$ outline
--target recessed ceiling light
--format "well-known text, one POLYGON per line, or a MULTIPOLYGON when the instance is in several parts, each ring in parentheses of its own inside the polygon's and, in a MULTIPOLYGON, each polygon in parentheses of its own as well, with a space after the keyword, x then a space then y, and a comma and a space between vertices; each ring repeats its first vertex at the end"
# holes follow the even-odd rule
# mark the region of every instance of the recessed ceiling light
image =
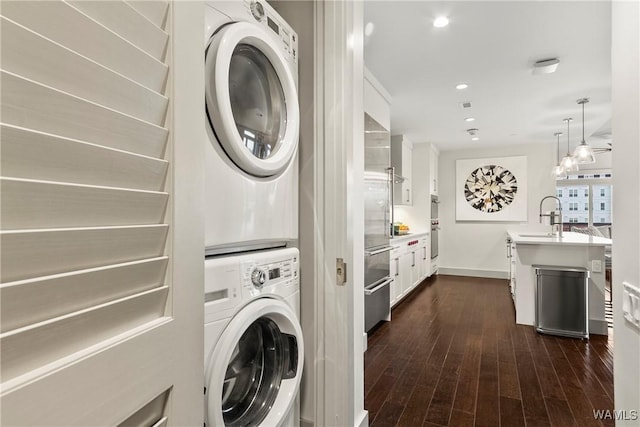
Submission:
POLYGON ((479 140, 479 137, 472 137, 471 139, 472 141, 476 141, 479 140))
POLYGON ((464 119, 467 122, 471 122, 475 120, 475 118, 473 117, 468 117, 464 119))
POLYGON ((459 83, 461 84, 456 85, 456 89, 461 90, 468 88, 468 84, 464 83, 459 83))
POLYGON ((439 16, 441 17, 438 17, 434 20, 433 25, 434 27, 439 28, 445 27, 449 24, 449 20, 448 18, 444 16, 439 16))

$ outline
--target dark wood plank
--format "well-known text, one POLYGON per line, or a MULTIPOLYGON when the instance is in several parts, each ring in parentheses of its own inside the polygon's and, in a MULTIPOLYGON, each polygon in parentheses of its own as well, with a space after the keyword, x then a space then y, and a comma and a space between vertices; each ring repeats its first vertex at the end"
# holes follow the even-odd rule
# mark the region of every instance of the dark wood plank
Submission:
POLYGON ((451 416, 449 425, 457 427, 474 427, 475 418, 473 413, 464 412, 459 410, 453 410, 451 416))
POLYGON ((543 397, 561 400, 566 400, 555 371, 543 342, 543 338, 531 328, 525 331, 525 335, 530 349, 541 388, 543 397))
POLYGON ((531 353, 528 346, 525 334, 530 327, 519 325, 514 330, 514 344, 518 375, 522 396, 522 400, 525 418, 527 425, 531 424, 540 425, 550 425, 550 423, 544 402, 542 392, 531 353))
POLYGON ((472 413, 475 413, 476 401, 480 368, 480 359, 482 343, 480 335, 467 335, 467 345, 461 367, 453 408, 455 410, 472 413))
POLYGON ((502 396, 500 398, 500 421, 502 426, 509 427, 524 427, 525 423, 522 402, 518 400, 502 396))
POLYGON ((401 405, 390 401, 386 401, 376 416, 374 422, 370 425, 373 427, 392 427, 396 426, 397 422, 401 415, 404 409, 404 405, 401 405))
POLYGON ((557 338, 547 337, 544 342, 553 364, 566 397, 567 402, 571 410, 573 416, 579 426, 591 426, 600 425, 602 424, 594 420, 592 406, 563 351, 558 342, 562 338, 557 338))
POLYGON ((406 404, 405 409, 397 423, 397 427, 413 427, 422 425, 426 416, 427 411, 435 386, 428 387, 418 384, 413 390, 406 404))
POLYGON ((384 374, 383 374, 369 393, 365 396, 365 408, 369 413, 369 418, 370 422, 375 421, 376 416, 386 400, 389 390, 395 382, 397 378, 384 374))
POLYGON ((549 415, 550 421, 553 426, 574 426, 579 427, 576 422, 566 401, 552 398, 544 398, 545 402, 549 415))

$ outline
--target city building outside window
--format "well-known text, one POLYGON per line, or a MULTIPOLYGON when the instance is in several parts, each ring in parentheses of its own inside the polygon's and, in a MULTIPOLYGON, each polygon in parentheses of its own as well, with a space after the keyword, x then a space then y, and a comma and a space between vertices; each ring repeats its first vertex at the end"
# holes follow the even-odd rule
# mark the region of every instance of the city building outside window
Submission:
POLYGON ((612 181, 610 173, 585 174, 581 171, 580 174, 573 175, 566 178, 557 179, 556 193, 561 202, 565 227, 565 231, 570 231, 571 226, 578 226, 585 227, 590 225, 597 226, 611 225, 612 215, 612 181))

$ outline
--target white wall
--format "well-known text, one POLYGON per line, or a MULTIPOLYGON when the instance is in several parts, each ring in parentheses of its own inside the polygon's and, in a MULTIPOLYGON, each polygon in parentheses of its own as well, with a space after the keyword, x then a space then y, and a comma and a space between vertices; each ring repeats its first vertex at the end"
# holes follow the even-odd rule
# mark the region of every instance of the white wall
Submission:
MULTIPOLYGON (((614 364, 615 408, 620 411, 640 411, 640 332, 625 321, 622 315, 622 282, 625 281, 635 286, 640 286, 640 270, 638 262, 640 258, 640 226, 639 222, 640 200, 640 152, 638 144, 640 137, 640 129, 638 119, 640 115, 639 83, 640 77, 640 7, 638 2, 624 2, 614 1, 612 7, 612 24, 613 126, 615 141, 615 148, 613 152, 614 182, 613 203, 619 208, 614 210, 613 222, 614 226, 613 235, 614 242, 612 256, 613 262, 612 277, 615 343, 614 364)), ((617 426, 638 426, 638 420, 616 421, 617 426)))
MULTIPOLYGON (((483 148, 473 150, 441 151, 439 158, 439 198, 440 202, 439 215, 440 226, 439 257, 440 274, 469 275, 483 277, 508 278, 508 266, 505 243, 506 231, 522 229, 550 231, 550 227, 539 224, 539 202, 544 196, 555 195, 555 182, 550 173, 555 162, 556 154, 555 144, 526 144, 507 147, 483 148), (528 207, 527 222, 455 222, 455 164, 457 159, 467 159, 509 156, 527 156, 528 207)), ((550 210, 552 206, 551 201, 546 201, 544 210, 550 210)))
POLYGON ((430 232, 430 199, 429 176, 429 166, 430 144, 426 143, 413 145, 412 156, 412 173, 411 180, 413 199, 413 205, 396 205, 394 222, 402 222, 410 227, 410 233, 430 232))

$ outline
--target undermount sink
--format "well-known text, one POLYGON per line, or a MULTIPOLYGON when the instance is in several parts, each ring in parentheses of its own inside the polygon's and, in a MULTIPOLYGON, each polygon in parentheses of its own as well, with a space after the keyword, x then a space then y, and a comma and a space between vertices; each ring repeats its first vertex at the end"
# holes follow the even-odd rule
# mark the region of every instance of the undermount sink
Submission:
POLYGON ((517 234, 521 237, 528 238, 554 238, 559 237, 556 235, 552 235, 549 233, 541 233, 523 234, 519 234, 521 233, 517 234))

